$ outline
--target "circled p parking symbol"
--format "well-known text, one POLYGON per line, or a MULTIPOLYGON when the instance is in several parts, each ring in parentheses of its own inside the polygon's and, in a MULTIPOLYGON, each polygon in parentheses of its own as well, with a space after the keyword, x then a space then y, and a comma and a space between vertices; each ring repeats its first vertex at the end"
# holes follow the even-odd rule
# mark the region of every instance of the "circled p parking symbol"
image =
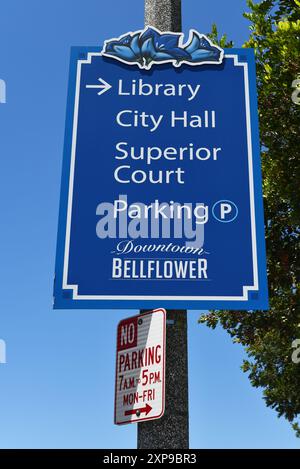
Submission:
POLYGON ((215 203, 212 208, 212 213, 215 219, 220 222, 224 223, 228 223, 233 221, 237 218, 238 214, 238 209, 235 203, 231 201, 227 200, 220 200, 215 203))

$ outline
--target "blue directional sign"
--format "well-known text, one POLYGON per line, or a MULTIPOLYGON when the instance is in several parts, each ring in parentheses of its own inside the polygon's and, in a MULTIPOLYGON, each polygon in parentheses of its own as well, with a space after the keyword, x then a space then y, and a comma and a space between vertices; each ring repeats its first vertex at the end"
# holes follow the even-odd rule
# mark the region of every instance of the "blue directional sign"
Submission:
POLYGON ((263 210, 256 94, 254 52, 250 49, 230 49, 222 51, 193 30, 188 42, 184 45, 182 36, 169 33, 162 34, 150 27, 145 31, 129 34, 107 42, 102 52, 97 47, 76 47, 72 48, 59 223, 54 296, 54 308, 124 308, 241 309, 254 310, 268 308, 263 210))

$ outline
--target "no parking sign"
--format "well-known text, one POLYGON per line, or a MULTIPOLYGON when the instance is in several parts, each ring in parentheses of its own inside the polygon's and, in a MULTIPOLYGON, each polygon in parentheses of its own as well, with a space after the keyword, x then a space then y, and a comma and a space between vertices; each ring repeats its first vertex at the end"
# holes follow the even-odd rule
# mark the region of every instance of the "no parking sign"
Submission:
POLYGON ((119 323, 117 331, 117 348, 115 394, 115 424, 121 424, 138 422, 160 418, 164 414, 165 398, 165 336, 166 312, 162 309, 153 311, 123 320, 119 323))

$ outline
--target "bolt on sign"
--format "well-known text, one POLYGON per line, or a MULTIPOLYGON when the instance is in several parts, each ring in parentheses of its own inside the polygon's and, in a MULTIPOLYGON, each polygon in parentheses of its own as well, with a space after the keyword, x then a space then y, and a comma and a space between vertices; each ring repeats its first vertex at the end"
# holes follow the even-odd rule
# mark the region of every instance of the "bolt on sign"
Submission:
POLYGON ((163 416, 165 404, 165 354, 166 332, 166 310, 158 309, 123 320, 119 323, 117 331, 117 346, 115 392, 115 424, 123 424, 157 419, 163 416))
POLYGON ((193 29, 187 39, 182 33, 161 32, 148 26, 145 30, 131 33, 106 41, 102 50, 98 47, 77 47, 72 49, 58 237, 54 300, 54 308, 111 308, 256 309, 268 309, 263 211, 256 92, 255 62, 253 49, 222 49, 193 29))

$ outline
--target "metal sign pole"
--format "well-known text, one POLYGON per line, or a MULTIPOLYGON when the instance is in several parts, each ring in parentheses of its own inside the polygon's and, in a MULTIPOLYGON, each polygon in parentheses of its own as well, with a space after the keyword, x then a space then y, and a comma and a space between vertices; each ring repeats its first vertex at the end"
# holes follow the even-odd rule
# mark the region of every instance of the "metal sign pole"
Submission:
POLYGON ((162 31, 166 31, 181 32, 182 28, 181 1, 182 0, 145 0, 145 25, 150 25, 155 27, 162 31))
MULTIPOLYGON (((166 404, 164 416, 160 419, 147 422, 138 423, 138 449, 189 449, 189 426, 188 403, 188 367, 187 344, 187 314, 186 310, 167 310, 166 355, 166 404)), ((169 31, 180 32, 182 28, 181 21, 181 0, 145 0, 145 25, 150 25, 155 27, 162 31, 169 31)))

